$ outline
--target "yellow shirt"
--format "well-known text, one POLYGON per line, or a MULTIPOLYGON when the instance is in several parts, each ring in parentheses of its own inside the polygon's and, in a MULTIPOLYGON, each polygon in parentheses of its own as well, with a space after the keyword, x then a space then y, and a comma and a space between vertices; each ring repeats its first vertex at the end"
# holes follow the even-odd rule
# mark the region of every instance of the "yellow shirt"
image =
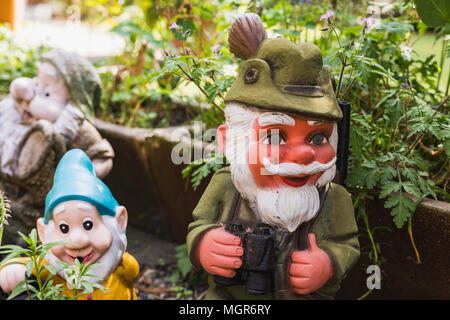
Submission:
MULTIPOLYGON (((139 274, 139 265, 135 258, 127 252, 125 252, 122 257, 121 261, 113 273, 108 277, 106 281, 101 284, 104 288, 108 289, 108 291, 104 291, 100 289, 96 289, 90 294, 85 294, 78 297, 77 300, 138 300, 133 286, 139 274)), ((55 284, 62 284, 63 289, 62 294, 73 297, 76 291, 68 288, 65 280, 57 274, 52 278, 55 284)), ((17 258, 18 261, 26 263, 27 258, 17 258)), ((49 274, 46 269, 42 276, 45 277, 49 274)), ((43 264, 47 263, 44 258, 43 264)))

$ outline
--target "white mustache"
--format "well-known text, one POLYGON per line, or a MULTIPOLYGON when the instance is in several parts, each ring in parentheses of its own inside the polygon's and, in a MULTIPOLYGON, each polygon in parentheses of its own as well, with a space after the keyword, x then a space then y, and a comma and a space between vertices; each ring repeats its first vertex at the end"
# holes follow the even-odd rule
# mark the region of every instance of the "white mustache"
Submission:
POLYGON ((272 175, 289 176, 301 175, 302 174, 311 175, 316 173, 325 171, 331 168, 336 162, 337 158, 335 157, 329 162, 324 164, 317 161, 315 161, 307 165, 302 165, 294 163, 288 163, 272 164, 268 158, 263 158, 263 163, 266 170, 272 175))

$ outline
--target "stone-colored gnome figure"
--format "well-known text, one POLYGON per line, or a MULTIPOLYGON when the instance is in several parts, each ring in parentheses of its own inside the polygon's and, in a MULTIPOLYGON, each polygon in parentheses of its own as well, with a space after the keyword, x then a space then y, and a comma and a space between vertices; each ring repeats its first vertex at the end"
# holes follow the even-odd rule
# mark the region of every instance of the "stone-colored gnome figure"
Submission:
POLYGON ((54 49, 42 55, 38 67, 37 78, 17 78, 10 84, 10 94, 0 102, 0 183, 12 201, 13 210, 27 227, 35 226, 36 219, 42 214, 45 196, 51 187, 53 174, 58 162, 66 150, 77 148, 84 150, 93 162, 97 176, 102 179, 109 173, 113 164, 114 152, 108 141, 104 139, 91 123, 95 110, 99 108, 101 96, 101 80, 93 65, 85 58, 77 54, 54 49))
MULTIPOLYGON (((67 152, 62 158, 56 170, 54 177, 54 185, 46 197, 44 217, 37 219, 37 228, 40 241, 44 244, 61 241, 67 242, 67 244, 53 246, 47 254, 43 263, 50 265, 56 270, 62 269, 57 261, 60 260, 70 265, 76 259, 81 263, 98 264, 100 265, 87 272, 97 278, 85 276, 84 280, 94 283, 100 283, 107 291, 97 288, 91 293, 78 296, 79 300, 124 300, 137 299, 133 286, 139 274, 139 265, 133 256, 126 252, 127 240, 125 232, 128 220, 128 214, 126 208, 119 205, 106 185, 96 177, 92 163, 85 153, 79 149, 74 149, 67 152)), ((27 258, 18 258, 26 265, 14 264, 5 265, 0 272, 0 285, 3 291, 10 292, 21 281, 25 279, 27 258)), ((52 278, 54 285, 61 284, 63 289, 62 293, 70 297, 74 297, 76 281, 66 274, 65 270, 61 270, 52 278)))
POLYGON ((345 188, 332 182, 336 172, 336 157, 338 137, 337 122, 343 115, 333 91, 329 67, 323 64, 321 51, 317 46, 307 43, 295 44, 284 38, 268 39, 260 18, 255 14, 246 14, 237 18, 230 29, 228 39, 231 52, 243 59, 235 82, 225 97, 225 123, 217 129, 217 143, 231 165, 220 169, 213 177, 193 213, 194 221, 189 225, 187 243, 190 259, 196 268, 206 270, 210 275, 206 299, 332 299, 340 287, 340 283, 359 258, 360 252, 352 200, 345 188))

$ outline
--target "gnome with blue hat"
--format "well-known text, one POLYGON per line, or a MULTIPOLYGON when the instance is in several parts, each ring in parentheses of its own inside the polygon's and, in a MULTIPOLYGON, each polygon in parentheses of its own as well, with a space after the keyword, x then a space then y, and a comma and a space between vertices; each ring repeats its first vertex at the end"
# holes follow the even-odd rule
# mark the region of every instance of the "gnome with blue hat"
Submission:
MULTIPOLYGON (((71 244, 54 246, 46 256, 46 263, 56 268, 60 267, 58 260, 71 264, 76 260, 82 263, 99 263, 97 267, 88 272, 97 278, 87 277, 83 280, 99 283, 108 290, 95 289, 92 294, 81 296, 77 299, 116 299, 125 300, 137 298, 133 285, 139 273, 139 266, 134 257, 125 252, 127 243, 125 232, 128 216, 126 208, 119 205, 108 188, 95 174, 92 163, 86 154, 80 149, 73 149, 65 154, 58 165, 54 178, 54 184, 46 198, 44 216, 37 221, 37 227, 40 240, 43 244, 59 241, 71 242, 71 244)), ((25 276, 25 265, 17 264, 5 266, 0 272, 0 284, 3 291, 10 292, 25 276)), ((54 279, 55 284, 63 283, 64 289, 63 294, 70 296, 74 295, 73 285, 63 269, 54 279)))

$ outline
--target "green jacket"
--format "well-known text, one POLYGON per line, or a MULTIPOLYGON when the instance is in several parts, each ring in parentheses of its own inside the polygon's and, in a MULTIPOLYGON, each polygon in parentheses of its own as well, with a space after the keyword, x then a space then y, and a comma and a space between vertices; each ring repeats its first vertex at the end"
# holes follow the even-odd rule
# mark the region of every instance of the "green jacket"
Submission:
MULTIPOLYGON (((302 224, 295 232, 291 233, 276 229, 275 241, 279 244, 279 250, 274 272, 274 292, 261 296, 255 296, 246 292, 243 285, 224 287, 216 285, 211 274, 208 279, 209 287, 206 299, 331 299, 340 287, 340 283, 345 277, 347 273, 357 261, 360 254, 357 236, 358 231, 355 219, 351 198, 345 188, 331 182, 320 212, 315 220, 310 223, 309 230, 304 228, 308 223, 302 224), (328 254, 333 268, 333 277, 320 289, 306 296, 297 295, 289 289, 289 280, 288 269, 290 265, 291 252, 295 249, 294 245, 299 237, 306 237, 309 231, 316 235, 317 245, 328 254)), ((195 268, 201 269, 200 265, 196 265, 192 255, 195 248, 203 233, 224 223, 229 220, 228 216, 234 196, 237 191, 232 182, 229 168, 221 168, 213 177, 193 213, 194 221, 188 226, 187 243, 188 253, 195 268)), ((255 226, 256 220, 253 213, 245 201, 239 201, 238 206, 238 213, 233 219, 249 226, 255 226)))

